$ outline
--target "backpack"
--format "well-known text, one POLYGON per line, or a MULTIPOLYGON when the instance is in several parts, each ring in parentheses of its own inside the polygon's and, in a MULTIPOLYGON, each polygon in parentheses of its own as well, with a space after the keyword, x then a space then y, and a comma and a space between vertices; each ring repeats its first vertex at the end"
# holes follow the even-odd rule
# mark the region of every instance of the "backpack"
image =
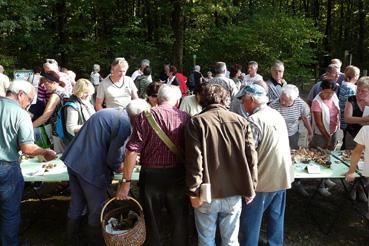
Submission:
POLYGON ((58 110, 56 118, 55 131, 58 137, 65 143, 69 143, 70 141, 73 137, 67 132, 66 127, 66 109, 67 107, 71 107, 79 112, 79 116, 81 114, 80 105, 78 105, 78 102, 74 101, 68 101, 64 103, 63 104, 58 110))
POLYGON ((193 71, 189 76, 186 84, 189 89, 192 90, 195 88, 196 85, 194 73, 193 71))

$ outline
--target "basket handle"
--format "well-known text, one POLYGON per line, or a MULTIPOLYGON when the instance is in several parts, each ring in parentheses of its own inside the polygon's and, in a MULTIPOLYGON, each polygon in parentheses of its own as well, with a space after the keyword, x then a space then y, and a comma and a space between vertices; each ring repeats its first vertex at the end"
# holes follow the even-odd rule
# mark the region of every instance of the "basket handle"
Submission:
MULTIPOLYGON (((103 220, 103 215, 105 211, 105 210, 110 203, 115 200, 116 200, 116 197, 111 198, 108 202, 106 202, 101 211, 100 217, 100 221, 102 224, 103 220)), ((137 204, 141 211, 143 211, 142 207, 138 201, 133 198, 129 196, 128 196, 126 200, 131 200, 137 204)))

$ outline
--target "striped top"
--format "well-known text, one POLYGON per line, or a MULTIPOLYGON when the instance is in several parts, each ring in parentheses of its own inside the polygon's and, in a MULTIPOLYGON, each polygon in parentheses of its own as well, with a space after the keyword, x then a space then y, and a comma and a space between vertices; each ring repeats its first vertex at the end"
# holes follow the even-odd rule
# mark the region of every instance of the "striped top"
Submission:
MULTIPOLYGON (((127 150, 140 153, 140 160, 142 167, 159 168, 178 167, 183 165, 183 160, 178 160, 174 153, 172 153, 169 149, 160 139, 153 130, 143 113, 142 113, 136 117, 133 126, 132 136, 126 146, 127 150)), ((176 108, 169 105, 170 104, 163 103, 157 107, 151 108, 151 113, 158 124, 179 150, 184 150, 184 128, 190 117, 186 112, 181 111, 176 108)))
POLYGON ((288 135, 291 136, 297 133, 299 129, 298 127, 299 125, 299 119, 302 117, 310 117, 310 110, 306 102, 304 101, 299 97, 297 98, 296 98, 292 106, 288 107, 285 107, 280 104, 280 100, 278 99, 273 101, 268 105, 272 108, 276 110, 282 115, 286 122, 288 131, 288 135))

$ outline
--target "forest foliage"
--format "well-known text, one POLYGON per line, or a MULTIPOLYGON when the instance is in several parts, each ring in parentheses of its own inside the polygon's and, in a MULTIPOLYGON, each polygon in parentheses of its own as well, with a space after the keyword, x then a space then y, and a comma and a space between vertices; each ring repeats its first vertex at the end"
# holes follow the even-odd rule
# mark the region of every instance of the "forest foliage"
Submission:
POLYGON ((349 55, 352 54, 352 63, 363 69, 369 66, 367 29, 369 4, 362 0, 172 0, 116 0, 112 1, 82 0, 0 0, 0 62, 10 74, 13 69, 28 68, 42 64, 45 58, 55 58, 63 66, 73 70, 80 76, 88 76, 94 63, 102 64, 103 74, 109 73, 109 65, 114 57, 122 56, 129 60, 131 73, 143 58, 150 58, 155 76, 159 74, 163 62, 173 63, 186 74, 190 71, 194 63, 202 65, 203 71, 210 70, 215 61, 224 61, 229 65, 236 63, 245 66, 249 60, 256 60, 260 65, 260 73, 268 76, 270 65, 276 58, 285 62, 286 71, 285 76, 288 81, 303 81, 316 76, 318 64, 323 69, 330 58, 337 57, 343 60, 346 66, 349 62, 349 55))

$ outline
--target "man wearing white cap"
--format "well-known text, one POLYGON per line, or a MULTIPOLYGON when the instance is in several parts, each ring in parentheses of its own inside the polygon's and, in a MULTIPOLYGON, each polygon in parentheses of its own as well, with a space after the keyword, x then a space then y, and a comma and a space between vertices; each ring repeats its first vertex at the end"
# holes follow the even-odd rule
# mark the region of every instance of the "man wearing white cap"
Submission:
POLYGON ((240 99, 242 104, 249 115, 248 120, 254 125, 253 132, 256 148, 258 155, 258 183, 256 189, 256 195, 253 202, 249 204, 243 203, 240 225, 241 245, 258 245, 260 229, 264 212, 268 209, 268 224, 267 235, 268 245, 283 245, 284 215, 286 199, 286 189, 290 188, 293 181, 293 172, 289 144, 287 127, 284 119, 279 112, 267 106, 268 99, 267 94, 264 88, 257 84, 251 84, 240 90, 236 97, 240 99))

